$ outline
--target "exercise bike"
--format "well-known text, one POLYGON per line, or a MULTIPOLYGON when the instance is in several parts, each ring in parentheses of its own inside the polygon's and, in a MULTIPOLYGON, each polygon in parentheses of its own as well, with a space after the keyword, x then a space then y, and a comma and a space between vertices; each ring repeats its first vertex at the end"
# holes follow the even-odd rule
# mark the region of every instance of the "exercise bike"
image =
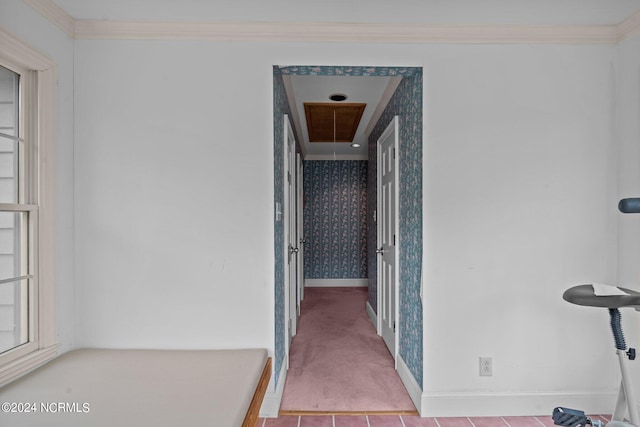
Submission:
MULTIPOLYGON (((629 371, 628 362, 636 358, 636 350, 632 348, 627 348, 621 324, 621 308, 630 307, 640 312, 640 292, 609 285, 587 284, 572 287, 566 290, 563 295, 563 299, 571 303, 583 306, 607 308, 610 315, 610 321, 621 372, 621 381, 611 421, 605 427, 640 427, 640 418, 629 371)), ((553 412, 554 424, 566 427, 585 426, 590 423, 593 427, 602 427, 604 423, 586 416, 583 411, 568 408, 556 407, 553 412)), ((621 199, 618 206, 621 213, 640 213, 640 198, 621 199)))

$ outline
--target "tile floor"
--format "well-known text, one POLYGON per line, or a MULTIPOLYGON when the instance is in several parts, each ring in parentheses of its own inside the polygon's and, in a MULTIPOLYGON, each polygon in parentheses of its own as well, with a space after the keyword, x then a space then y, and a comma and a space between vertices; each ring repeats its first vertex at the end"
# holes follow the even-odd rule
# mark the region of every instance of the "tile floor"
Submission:
MULTIPOLYGON (((421 418, 416 416, 382 415, 358 416, 341 416, 323 415, 321 416, 281 416, 276 419, 261 419, 258 424, 259 427, 550 427, 554 426, 551 416, 523 417, 468 417, 446 418, 421 418)), ((590 416, 594 419, 599 419, 605 422, 609 421, 608 415, 590 416)))

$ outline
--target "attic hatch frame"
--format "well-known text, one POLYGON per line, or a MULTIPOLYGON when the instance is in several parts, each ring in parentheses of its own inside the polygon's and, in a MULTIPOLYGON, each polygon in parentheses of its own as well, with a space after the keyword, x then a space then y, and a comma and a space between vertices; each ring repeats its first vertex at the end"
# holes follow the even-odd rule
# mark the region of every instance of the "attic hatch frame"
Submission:
POLYGON ((327 142, 340 143, 352 143, 367 104, 363 103, 347 103, 305 102, 304 107, 309 139, 310 144, 327 142))
MULTIPOLYGON (((273 67, 274 179, 274 210, 283 205, 284 195, 283 148, 283 115, 291 113, 282 77, 288 75, 321 76, 368 76, 403 77, 403 81, 411 81, 410 94, 405 94, 416 102, 399 116, 411 117, 410 126, 405 126, 400 136, 400 183, 401 211, 408 213, 409 218, 399 218, 400 232, 411 236, 400 258, 400 327, 401 338, 398 353, 404 360, 407 368, 421 390, 423 383, 422 301, 418 298, 407 298, 407 295, 422 295, 421 281, 423 236, 422 229, 422 178, 423 92, 422 67, 346 66, 275 66, 273 67), (403 329, 403 320, 417 323, 403 329), (411 206, 403 207, 403 198, 411 202, 411 206), (407 282, 407 290, 403 293, 403 282, 407 282), (407 151, 403 154, 403 141, 407 151), (402 312, 409 309, 407 317, 402 312), (406 189, 403 196, 403 185, 406 189)), ((285 342, 286 336, 284 271, 286 264, 284 257, 284 240, 283 221, 274 214, 274 377, 273 387, 277 390, 282 371, 286 368, 285 342)), ((371 152, 376 150, 375 140, 379 127, 385 128, 385 111, 370 136, 369 157, 369 176, 369 194, 375 194, 375 154, 371 157, 371 152)), ((377 306, 377 295, 372 295, 372 289, 376 290, 375 265, 372 273, 371 258, 375 256, 375 237, 371 246, 370 242, 367 250, 369 285, 369 302, 372 308, 377 306)), ((376 202, 375 198, 368 202, 368 212, 372 212, 376 202)), ((369 223, 369 243, 376 230, 369 223)), ((294 128, 293 130, 298 145, 300 140, 294 128)), ((372 221, 373 215, 368 215, 368 222, 372 221)), ((403 86, 402 81, 396 92, 403 86)))

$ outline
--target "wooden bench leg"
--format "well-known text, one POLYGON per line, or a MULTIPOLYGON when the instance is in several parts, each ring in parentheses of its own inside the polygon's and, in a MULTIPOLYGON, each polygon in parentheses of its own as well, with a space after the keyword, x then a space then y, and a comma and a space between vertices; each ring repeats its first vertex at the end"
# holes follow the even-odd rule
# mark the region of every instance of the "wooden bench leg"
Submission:
POLYGON ((260 409, 271 377, 272 363, 272 359, 270 356, 266 362, 250 405, 243 422, 242 427, 256 427, 258 421, 260 409))

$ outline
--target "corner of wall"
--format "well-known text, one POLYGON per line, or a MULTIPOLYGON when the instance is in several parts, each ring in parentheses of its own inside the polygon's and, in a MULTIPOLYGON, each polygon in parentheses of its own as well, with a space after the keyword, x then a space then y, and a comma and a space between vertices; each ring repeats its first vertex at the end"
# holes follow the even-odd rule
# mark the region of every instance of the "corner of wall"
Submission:
POLYGON ((282 364, 280 371, 276 378, 275 371, 272 377, 267 392, 265 395, 260 411, 260 417, 265 418, 278 418, 279 410, 283 395, 285 382, 286 382, 287 370, 285 364, 282 364))

